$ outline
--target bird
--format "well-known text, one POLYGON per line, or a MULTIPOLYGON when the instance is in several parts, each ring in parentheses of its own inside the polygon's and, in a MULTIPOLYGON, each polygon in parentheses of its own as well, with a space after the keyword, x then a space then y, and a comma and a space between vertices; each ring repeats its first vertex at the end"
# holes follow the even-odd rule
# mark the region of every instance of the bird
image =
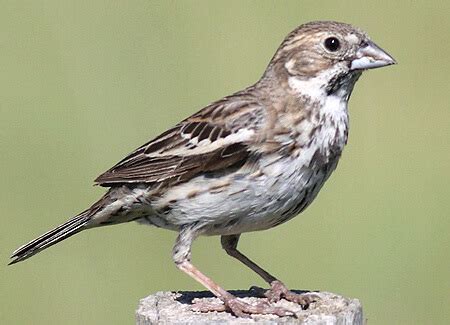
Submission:
POLYGON ((306 307, 318 297, 291 292, 284 283, 251 260, 237 248, 242 233, 271 229, 288 221, 302 212, 311 204, 337 165, 347 141, 349 124, 348 102, 356 82, 365 70, 397 64, 395 59, 372 41, 366 32, 349 24, 332 21, 314 21, 300 25, 286 36, 270 61, 261 78, 254 84, 210 104, 133 151, 111 168, 96 178, 95 183, 106 188, 106 193, 86 210, 14 251, 9 264, 20 262, 53 245, 86 229, 133 221, 178 232, 172 252, 173 260, 177 268, 196 280, 221 300, 221 304, 196 306, 201 311, 228 311, 239 317, 248 317, 253 314, 290 315, 290 311, 276 306, 272 303, 284 298, 306 307), (268 299, 253 305, 246 303, 227 291, 203 273, 191 262, 191 243, 200 236, 221 236, 221 244, 226 253, 241 262, 259 275, 271 287, 264 293, 268 299))

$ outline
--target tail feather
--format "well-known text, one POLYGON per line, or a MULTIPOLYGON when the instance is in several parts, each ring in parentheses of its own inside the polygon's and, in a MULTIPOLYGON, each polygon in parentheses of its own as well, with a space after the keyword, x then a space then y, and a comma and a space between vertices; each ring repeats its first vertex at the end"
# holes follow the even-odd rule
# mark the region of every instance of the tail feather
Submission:
POLYGON ((89 210, 87 210, 72 218, 63 224, 49 231, 14 251, 11 257, 12 261, 7 265, 11 265, 24 260, 53 245, 79 232, 84 229, 90 219, 89 210))

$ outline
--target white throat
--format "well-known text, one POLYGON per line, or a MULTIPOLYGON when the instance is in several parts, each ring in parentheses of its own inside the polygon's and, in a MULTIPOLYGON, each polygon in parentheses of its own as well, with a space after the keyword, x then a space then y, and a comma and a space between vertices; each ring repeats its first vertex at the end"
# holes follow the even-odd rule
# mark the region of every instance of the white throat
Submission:
POLYGON ((294 76, 289 77, 288 82, 290 87, 298 97, 305 97, 319 104, 320 108, 320 112, 323 117, 327 117, 338 123, 348 123, 348 113, 347 109, 348 99, 353 85, 350 87, 343 87, 332 94, 328 94, 326 89, 330 79, 330 75, 331 71, 325 71, 315 77, 307 79, 307 80, 294 76))
MULTIPOLYGON (((343 82, 337 90, 329 94, 327 88, 332 75, 336 75, 337 71, 332 71, 328 70, 323 72, 317 76, 306 80, 295 76, 290 76, 288 82, 290 87, 297 96, 306 102, 311 103, 310 107, 318 114, 312 114, 313 118, 309 121, 313 124, 322 126, 315 135, 316 139, 315 142, 318 148, 326 154, 333 148, 341 151, 347 142, 348 124, 349 122, 347 106, 349 97, 356 79, 352 78, 343 82)), ((299 127, 304 128, 305 124, 299 127)))

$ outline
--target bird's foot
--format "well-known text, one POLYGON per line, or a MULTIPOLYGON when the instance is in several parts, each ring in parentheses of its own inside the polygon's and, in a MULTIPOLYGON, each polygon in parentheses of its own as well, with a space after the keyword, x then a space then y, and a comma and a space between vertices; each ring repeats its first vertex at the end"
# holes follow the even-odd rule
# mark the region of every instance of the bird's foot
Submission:
POLYGON ((228 311, 233 313, 235 316, 243 318, 249 318, 253 314, 271 314, 276 315, 280 317, 289 316, 295 316, 297 315, 293 312, 284 308, 275 306, 271 306, 268 302, 264 301, 259 302, 255 305, 247 303, 235 297, 228 299, 223 304, 219 303, 207 302, 197 302, 192 305, 192 310, 202 312, 212 312, 210 311, 223 312, 228 311))
POLYGON ((301 305, 302 309, 304 310, 308 308, 310 304, 318 300, 319 296, 316 294, 308 292, 300 294, 290 291, 280 280, 276 280, 271 283, 271 289, 267 290, 264 294, 269 300, 271 302, 276 302, 280 300, 280 299, 284 299, 301 305))

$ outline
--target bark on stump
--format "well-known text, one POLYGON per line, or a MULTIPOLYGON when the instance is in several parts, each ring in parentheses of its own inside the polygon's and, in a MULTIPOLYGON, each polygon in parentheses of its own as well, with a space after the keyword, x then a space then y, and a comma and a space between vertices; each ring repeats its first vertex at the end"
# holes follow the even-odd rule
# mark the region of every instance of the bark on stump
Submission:
MULTIPOLYGON (((206 291, 198 292, 158 292, 145 298, 141 299, 136 314, 136 324, 140 325, 161 324, 255 324, 294 324, 359 325, 363 325, 363 317, 362 306, 358 299, 346 298, 336 294, 327 292, 318 292, 317 295, 321 298, 316 302, 311 304, 308 309, 302 310, 300 306, 294 303, 283 300, 273 304, 293 311, 297 317, 280 317, 273 315, 252 315, 248 318, 238 318, 227 312, 216 312, 202 313, 192 311, 190 305, 194 302, 201 300, 220 302, 217 298, 213 297, 211 293, 206 291)), ((255 292, 250 290, 229 291, 251 305, 265 298, 255 296, 255 292)))

